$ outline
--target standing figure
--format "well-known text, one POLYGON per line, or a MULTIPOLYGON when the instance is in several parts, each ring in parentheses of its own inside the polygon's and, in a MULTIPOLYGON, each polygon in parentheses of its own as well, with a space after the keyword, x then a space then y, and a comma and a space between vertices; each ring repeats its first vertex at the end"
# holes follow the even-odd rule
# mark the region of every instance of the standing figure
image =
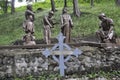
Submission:
POLYGON ((50 37, 51 39, 51 28, 53 28, 53 24, 52 17, 54 15, 53 11, 52 12, 51 10, 47 16, 44 16, 43 21, 43 25, 44 33, 44 37, 46 44, 50 44, 51 42, 50 37))
POLYGON ((23 22, 23 27, 25 31, 25 33, 29 33, 29 31, 32 35, 33 34, 35 30, 34 29, 34 22, 33 24, 34 20, 34 14, 32 10, 32 5, 27 5, 27 10, 25 12, 25 17, 26 19, 24 23, 23 22))
POLYGON ((112 43, 116 43, 116 39, 115 35, 114 30, 113 20, 109 18, 106 17, 104 13, 101 14, 97 17, 100 19, 100 23, 99 27, 100 29, 96 32, 97 36, 100 41, 100 42, 104 43, 108 43, 108 42, 112 43))
POLYGON ((31 14, 26 21, 26 25, 24 29, 25 29, 25 33, 29 33, 33 34, 35 32, 34 27, 34 23, 32 21, 33 18, 31 14))
POLYGON ((65 37, 65 43, 69 43, 70 41, 71 30, 73 27, 73 23, 71 17, 67 12, 67 9, 65 8, 64 7, 63 12, 61 16, 61 23, 62 27, 61 25, 61 31, 65 37))
POLYGON ((34 20, 34 14, 32 10, 32 5, 27 5, 27 10, 25 12, 25 16, 26 20, 24 21, 23 26, 25 33, 26 33, 24 37, 23 35, 23 41, 24 41, 23 45, 35 45, 36 44, 34 40, 35 38, 33 35, 35 31, 34 28, 34 22, 33 24, 34 20))
POLYGON ((28 19, 31 14, 33 18, 32 22, 33 21, 35 20, 34 13, 32 9, 32 5, 28 4, 27 7, 27 8, 25 12, 25 16, 26 20, 28 19))

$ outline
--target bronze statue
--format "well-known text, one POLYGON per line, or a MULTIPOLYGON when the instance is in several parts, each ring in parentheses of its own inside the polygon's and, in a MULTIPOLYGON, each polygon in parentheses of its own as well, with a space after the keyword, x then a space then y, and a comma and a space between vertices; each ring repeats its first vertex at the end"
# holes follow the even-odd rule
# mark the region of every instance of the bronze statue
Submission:
POLYGON ((23 27, 26 34, 27 35, 23 36, 23 41, 24 41, 23 45, 35 45, 36 44, 34 40, 35 37, 33 35, 35 31, 34 28, 34 22, 33 24, 34 20, 34 12, 32 10, 32 5, 27 5, 27 10, 25 12, 25 17, 26 19, 23 24, 23 27))
POLYGON ((71 17, 67 12, 67 9, 65 8, 64 7, 63 12, 61 16, 61 31, 66 38, 65 39, 65 43, 69 43, 70 41, 71 30, 73 27, 73 23, 71 17))
POLYGON ((33 18, 32 15, 29 15, 28 18, 29 19, 27 19, 25 24, 26 24, 24 28, 25 33, 29 33, 29 31, 32 35, 35 31, 34 28, 34 23, 32 21, 33 18))
POLYGON ((24 36, 23 37, 23 41, 24 41, 23 45, 36 45, 35 40, 34 42, 35 38, 31 33, 29 33, 24 36))
POLYGON ((29 33, 29 31, 32 35, 33 34, 35 30, 34 29, 34 22, 33 24, 34 20, 34 14, 32 10, 32 5, 27 5, 27 10, 25 12, 25 16, 26 20, 24 21, 23 26, 25 33, 29 33))
POLYGON ((116 43, 116 39, 115 35, 114 28, 113 20, 109 18, 108 19, 104 13, 101 13, 98 17, 100 20, 99 30, 96 32, 97 36, 100 41, 100 42, 105 43, 109 43, 107 42, 112 43, 116 43))
POLYGON ((51 39, 51 28, 53 28, 53 24, 52 17, 54 15, 53 11, 52 12, 51 10, 47 16, 44 16, 43 21, 43 25, 44 33, 44 37, 46 44, 50 44, 51 42, 50 37, 51 39))
POLYGON ((27 7, 26 12, 25 10, 25 15, 26 21, 31 14, 33 18, 32 22, 33 21, 35 20, 34 13, 32 9, 32 5, 28 4, 27 7))

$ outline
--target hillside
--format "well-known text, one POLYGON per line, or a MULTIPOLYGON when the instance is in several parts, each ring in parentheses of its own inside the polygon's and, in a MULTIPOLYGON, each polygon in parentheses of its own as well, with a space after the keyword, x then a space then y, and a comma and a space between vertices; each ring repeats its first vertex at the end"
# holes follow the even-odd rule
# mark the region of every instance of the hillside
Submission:
MULTIPOLYGON (((118 35, 120 34, 120 27, 119 29, 120 22, 119 15, 120 17, 119 8, 120 7, 115 6, 114 2, 110 1, 102 3, 95 3, 95 6, 91 8, 89 3, 81 3, 80 6, 80 10, 82 13, 80 18, 78 18, 73 15, 72 14, 72 6, 68 6, 69 12, 69 14, 71 14, 73 20, 74 26, 74 27, 71 34, 72 34, 72 37, 83 37, 89 35, 93 35, 98 28, 98 25, 99 21, 97 16, 102 12, 104 12, 106 15, 107 16, 113 19, 115 27, 115 30, 118 35)), ((16 13, 12 15, 10 14, 0 15, 0 45, 6 45, 10 44, 15 41, 17 40, 21 40, 24 34, 25 34, 22 28, 22 24, 24 20, 24 15, 25 7, 21 7, 21 8, 16 9, 16 13)), ((43 10, 35 13, 35 35, 36 39, 42 39, 43 37, 43 33, 42 26, 43 28, 42 20, 43 16, 47 14, 50 9, 49 9, 50 7, 50 5, 44 8, 42 6, 43 10)), ((62 8, 61 6, 60 8, 60 4, 56 6, 58 11, 57 11, 54 16, 56 22, 58 22, 58 24, 56 24, 52 30, 52 36, 53 38, 57 36, 60 31, 60 16, 62 8)), ((35 12, 37 8, 41 7, 37 4, 36 3, 33 7, 33 8, 35 12)))

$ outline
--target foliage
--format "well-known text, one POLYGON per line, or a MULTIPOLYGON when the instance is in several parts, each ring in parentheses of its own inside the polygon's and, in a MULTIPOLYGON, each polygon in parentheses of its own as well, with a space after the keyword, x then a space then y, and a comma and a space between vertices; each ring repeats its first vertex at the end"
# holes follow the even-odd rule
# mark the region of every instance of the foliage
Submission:
MULTIPOLYGON (((120 15, 119 11, 119 7, 115 6, 114 2, 112 0, 110 3, 110 1, 106 3, 95 3, 95 6, 92 8, 91 8, 89 3, 84 3, 80 4, 80 9, 82 13, 80 18, 78 18, 73 15, 72 14, 73 10, 72 9, 71 2, 69 3, 68 8, 68 13, 71 14, 73 20, 74 26, 72 31, 72 35, 70 36, 75 37, 86 36, 90 34, 95 34, 95 33, 98 29, 98 25, 99 21, 97 16, 102 12, 103 12, 109 17, 113 19, 115 26, 116 33, 119 35, 120 34, 120 30, 119 25, 120 27, 120 22, 119 15, 120 15)), ((24 12, 26 9, 26 7, 21 7, 16 9, 16 13, 15 13, 12 15, 8 13, 9 14, 4 14, 0 15, 0 43, 1 45, 10 44, 15 41, 17 40, 21 40, 23 35, 25 34, 22 28, 22 24, 25 18, 24 17, 24 12)), ((48 2, 45 2, 41 3, 37 3, 33 5, 33 9, 35 12, 35 30, 35 35, 36 39, 42 39, 43 37, 43 26, 42 19, 44 15, 48 15, 47 14, 50 9, 50 3, 48 2), (36 11, 38 7, 44 9, 38 12, 36 11)), ((62 8, 63 3, 61 2, 57 8, 58 11, 54 13, 56 14, 54 16, 55 20, 53 20, 59 24, 54 25, 54 28, 52 28, 52 37, 56 37, 60 31, 60 16, 62 12, 62 8)), ((58 1, 60 0, 56 0, 58 1)), ((72 0, 68 0, 70 1, 72 0)))
POLYGON ((114 77, 120 77, 120 71, 116 71, 115 70, 108 72, 100 71, 96 73, 97 72, 94 72, 86 75, 90 78, 93 79, 97 77, 104 77, 108 79, 109 80, 110 80, 114 77))
POLYGON ((120 71, 116 71, 114 70, 112 71, 107 72, 103 71, 98 71, 100 72, 92 71, 94 72, 83 74, 85 75, 77 74, 68 75, 65 77, 63 77, 57 74, 51 74, 49 75, 44 73, 37 77, 33 76, 29 75, 31 76, 27 76, 22 78, 16 78, 13 80, 63 80, 67 77, 72 78, 80 78, 87 77, 91 80, 95 80, 93 79, 100 77, 108 78, 106 79, 110 80, 115 77, 120 77, 120 71))
MULTIPOLYGON (((109 2, 113 1, 112 2, 115 0, 94 0, 95 3, 101 3, 111 1, 109 2)), ((90 3, 91 0, 78 0, 81 2, 85 2, 90 3)))
MULTIPOLYGON (((72 4, 70 1, 72 0, 69 0, 68 5, 68 13, 70 13, 72 17, 74 25, 72 32, 72 37, 77 37, 91 35, 95 34, 95 33, 98 29, 98 25, 99 21, 97 16, 102 12, 103 12, 109 17, 113 19, 115 27, 115 30, 118 35, 120 35, 120 27, 119 29, 120 23, 120 18, 119 20, 120 15, 119 10, 120 8, 116 6, 115 5, 113 1, 114 0, 106 0, 106 3, 105 0, 101 0, 103 2, 99 3, 96 2, 94 7, 91 8, 89 3, 85 3, 84 1, 89 1, 87 0, 78 0, 82 2, 82 5, 79 1, 80 5, 80 9, 82 13, 80 18, 78 18, 72 15, 72 4)), ((22 24, 24 20, 24 12, 26 8, 27 7, 21 7, 16 9, 16 13, 15 13, 12 15, 8 13, 9 14, 4 14, 0 15, 0 44, 3 45, 7 45, 14 41, 18 39, 22 39, 22 36, 25 34, 22 28, 22 24)), ((42 19, 44 15, 48 15, 47 14, 50 9, 50 4, 49 0, 45 0, 47 1, 42 3, 37 3, 33 5, 33 9, 36 13, 35 14, 35 35, 36 39, 42 39, 43 37, 43 28, 42 19), (38 8, 43 8, 43 10, 39 12, 36 12, 37 7, 38 8)), ((57 12, 55 12, 54 19, 55 17, 55 22, 59 23, 57 24, 56 24, 52 30, 52 37, 56 37, 60 31, 60 16, 62 12, 63 4, 64 3, 60 2, 62 3, 58 2, 63 0, 57 0, 57 4, 60 4, 58 5, 57 6, 57 12)), ((90 78, 94 78, 99 76, 103 76, 109 78, 116 76, 120 76, 120 71, 105 72, 101 71, 97 73, 93 73, 86 75, 90 78)), ((44 75, 40 75, 37 80, 44 80, 47 78, 52 80, 57 77, 58 78, 57 80, 61 79, 62 78, 58 75, 56 75, 50 74, 52 75, 48 75, 42 74, 44 75)), ((21 78, 17 78, 14 80, 34 80, 36 79, 32 76, 27 76, 29 77, 21 78)), ((96 0, 96 1, 100 1, 100 0, 96 0)))
POLYGON ((46 74, 48 75, 42 74, 41 75, 36 77, 34 76, 30 76, 32 75, 21 78, 15 78, 15 80, 56 80, 54 79, 58 80, 62 80, 62 77, 60 75, 56 74, 49 74, 51 75, 46 74))
POLYGON ((5 12, 5 1, 3 0, 0 1, 0 6, 1 10, 0 11, 1 13, 5 12))

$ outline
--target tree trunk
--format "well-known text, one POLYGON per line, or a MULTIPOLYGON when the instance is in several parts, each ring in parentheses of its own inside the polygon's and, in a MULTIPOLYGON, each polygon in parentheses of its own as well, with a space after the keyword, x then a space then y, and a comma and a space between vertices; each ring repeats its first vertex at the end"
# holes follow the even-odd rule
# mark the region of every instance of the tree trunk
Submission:
POLYGON ((73 11, 74 15, 77 15, 75 16, 80 17, 80 12, 78 4, 78 0, 73 0, 73 11))
POLYGON ((12 0, 11 3, 11 13, 12 15, 15 11, 15 9, 14 4, 15 0, 12 0))
POLYGON ((51 0, 51 11, 55 12, 56 11, 55 6, 55 4, 54 0, 51 0))
POLYGON ((120 0, 115 0, 116 5, 120 6, 120 0))
POLYGON ((92 8, 94 5, 94 0, 92 0, 90 2, 92 8))
POLYGON ((5 8, 4 13, 7 13, 8 7, 7 3, 8 5, 8 0, 6 0, 5 3, 5 8))
POLYGON ((67 0, 64 0, 64 8, 67 7, 67 0))

